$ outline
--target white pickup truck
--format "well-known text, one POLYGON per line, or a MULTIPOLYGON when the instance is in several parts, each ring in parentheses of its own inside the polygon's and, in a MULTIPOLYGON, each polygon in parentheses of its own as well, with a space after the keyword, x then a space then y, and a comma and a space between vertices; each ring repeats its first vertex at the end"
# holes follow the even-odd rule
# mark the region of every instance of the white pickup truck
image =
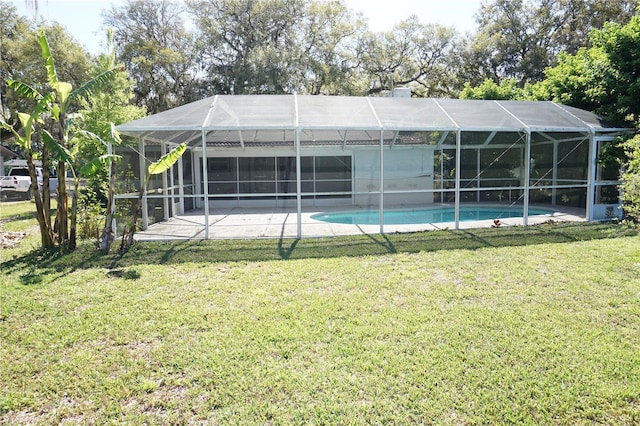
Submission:
MULTIPOLYGON (((28 200, 32 198, 31 185, 31 180, 27 167, 14 167, 9 172, 7 176, 0 177, 0 198, 4 199, 5 198, 16 197, 28 200)), ((58 179, 51 175, 49 182, 51 194, 54 194, 57 189, 58 183, 58 179)), ((43 177, 42 168, 36 166, 36 172, 38 184, 41 188, 43 183, 43 177)))

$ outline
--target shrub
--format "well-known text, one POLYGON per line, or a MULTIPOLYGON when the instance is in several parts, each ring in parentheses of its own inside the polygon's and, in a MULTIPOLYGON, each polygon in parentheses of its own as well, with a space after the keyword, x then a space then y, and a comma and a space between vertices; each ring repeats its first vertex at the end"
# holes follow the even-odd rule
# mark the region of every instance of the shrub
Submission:
POLYGON ((621 197, 626 215, 636 222, 640 222, 640 134, 624 142, 624 147, 627 158, 625 165, 625 169, 622 174, 621 197))

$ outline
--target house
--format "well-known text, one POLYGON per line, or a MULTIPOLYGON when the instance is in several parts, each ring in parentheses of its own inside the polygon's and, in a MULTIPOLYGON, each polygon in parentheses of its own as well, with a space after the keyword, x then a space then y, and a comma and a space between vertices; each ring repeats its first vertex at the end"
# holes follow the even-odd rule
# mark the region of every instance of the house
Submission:
POLYGON ((19 155, 8 147, 4 145, 0 144, 0 176, 5 176, 5 169, 10 165, 6 162, 19 156, 19 155))
MULTIPOLYGON (((144 225, 195 209, 202 209, 207 217, 210 208, 231 207, 269 207, 290 208, 299 218, 303 209, 375 211, 380 219, 380 232, 385 228, 384 210, 418 209, 447 205, 453 213, 452 226, 459 227, 462 207, 481 204, 500 209, 519 208, 523 223, 527 224, 531 208, 570 209, 586 220, 601 220, 618 215, 617 171, 604 170, 597 162, 598 154, 604 146, 627 129, 611 126, 593 113, 551 102, 430 99, 395 97, 302 96, 295 95, 218 95, 118 126, 120 133, 138 139, 137 149, 125 154, 123 165, 134 178, 118 199, 134 198, 141 182, 140 170, 179 143, 187 143, 188 151, 171 171, 153 179, 145 200, 144 225)), ((303 233, 298 219, 298 238, 303 233)))

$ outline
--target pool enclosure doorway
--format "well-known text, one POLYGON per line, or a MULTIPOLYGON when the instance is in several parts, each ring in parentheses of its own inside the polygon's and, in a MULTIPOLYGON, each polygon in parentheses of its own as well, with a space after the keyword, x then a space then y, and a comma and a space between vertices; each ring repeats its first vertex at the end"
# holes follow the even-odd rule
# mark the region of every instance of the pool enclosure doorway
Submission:
MULTIPOLYGON (((412 210, 450 205, 454 213, 451 227, 460 228, 460 208, 469 204, 490 206, 497 212, 518 207, 524 212, 517 224, 529 224, 534 207, 578 216, 586 220, 600 220, 619 215, 618 175, 597 162, 598 153, 626 129, 611 127, 593 113, 549 102, 490 101, 388 97, 343 97, 283 95, 219 95, 118 126, 121 133, 138 139, 133 149, 121 150, 118 202, 122 205, 133 204, 141 184, 140 170, 180 143, 187 143, 188 151, 166 174, 151 177, 149 190, 143 199, 143 228, 195 210, 209 218, 220 213, 256 209, 277 209, 290 214, 297 238, 315 235, 304 231, 303 212, 412 210)), ((380 213, 377 232, 394 232, 380 213)), ((217 225, 204 219, 204 238, 209 238, 217 225)))

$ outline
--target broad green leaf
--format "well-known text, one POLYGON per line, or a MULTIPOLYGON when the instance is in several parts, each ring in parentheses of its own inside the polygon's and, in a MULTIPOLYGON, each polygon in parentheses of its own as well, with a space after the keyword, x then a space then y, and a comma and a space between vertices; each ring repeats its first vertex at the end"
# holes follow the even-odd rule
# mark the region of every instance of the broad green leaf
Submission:
POLYGON ((106 146, 107 145, 101 137, 96 134, 92 132, 80 129, 76 131, 75 132, 72 139, 78 136, 81 136, 91 140, 99 142, 104 145, 106 146))
POLYGON ((55 120, 58 121, 60 120, 60 105, 58 104, 53 104, 51 107, 51 112, 55 120))
POLYGON ((11 126, 7 123, 0 119, 0 127, 8 131, 14 132, 14 130, 12 126, 11 126))
POLYGON ((118 155, 103 155, 96 158, 91 161, 83 166, 79 171, 79 175, 89 177, 94 175, 108 166, 111 160, 112 161, 118 160, 122 157, 118 155))
POLYGON ((66 82, 58 82, 54 88, 57 91, 61 105, 66 105, 67 100, 73 88, 71 84, 66 82))
POLYGON ((53 56, 52 56, 48 42, 45 34, 44 29, 40 29, 39 34, 39 42, 42 52, 42 56, 45 61, 45 66, 47 70, 47 75, 48 81, 50 86, 54 88, 58 85, 58 79, 53 56))
POLYGON ((42 132, 42 138, 45 145, 48 151, 49 151, 53 158, 59 161, 62 161, 68 164, 72 164, 73 160, 71 155, 67 149, 58 143, 48 131, 44 130, 42 132))
MULTIPOLYGON (((10 125, 2 120, 0 120, 0 127, 9 131, 15 136, 14 140, 16 144, 25 150, 25 151, 30 152, 30 132, 26 132, 26 136, 23 136, 16 132, 16 130, 10 125)), ((28 121, 28 115, 25 119, 28 121)))
POLYGON ((148 169, 149 175, 159 174, 164 172, 170 168, 183 154, 186 150, 186 144, 182 143, 174 148, 168 153, 164 155, 157 161, 149 165, 148 169))
POLYGON ((26 113, 19 112, 17 115, 18 115, 18 118, 23 128, 27 128, 29 124, 29 120, 33 117, 32 116, 26 113))
POLYGON ((29 99, 33 99, 38 100, 44 98, 37 90, 30 86, 22 82, 14 80, 7 80, 7 85, 18 93, 21 97, 29 99))
POLYGON ((54 99, 53 100, 53 95, 54 94, 50 93, 38 101, 34 110, 31 116, 34 121, 39 122, 43 122, 43 117, 42 119, 43 114, 47 112, 51 112, 52 105, 56 105, 52 103, 54 99))
POLYGON ((70 92, 69 95, 65 101, 65 105, 69 103, 73 100, 78 98, 83 97, 93 92, 113 80, 116 73, 120 71, 120 68, 113 68, 102 73, 97 76, 86 82, 76 89, 70 92))
POLYGON ((110 131, 109 138, 111 142, 115 142, 119 146, 122 142, 122 140, 119 132, 116 127, 116 126, 113 122, 111 123, 110 124, 110 131))

